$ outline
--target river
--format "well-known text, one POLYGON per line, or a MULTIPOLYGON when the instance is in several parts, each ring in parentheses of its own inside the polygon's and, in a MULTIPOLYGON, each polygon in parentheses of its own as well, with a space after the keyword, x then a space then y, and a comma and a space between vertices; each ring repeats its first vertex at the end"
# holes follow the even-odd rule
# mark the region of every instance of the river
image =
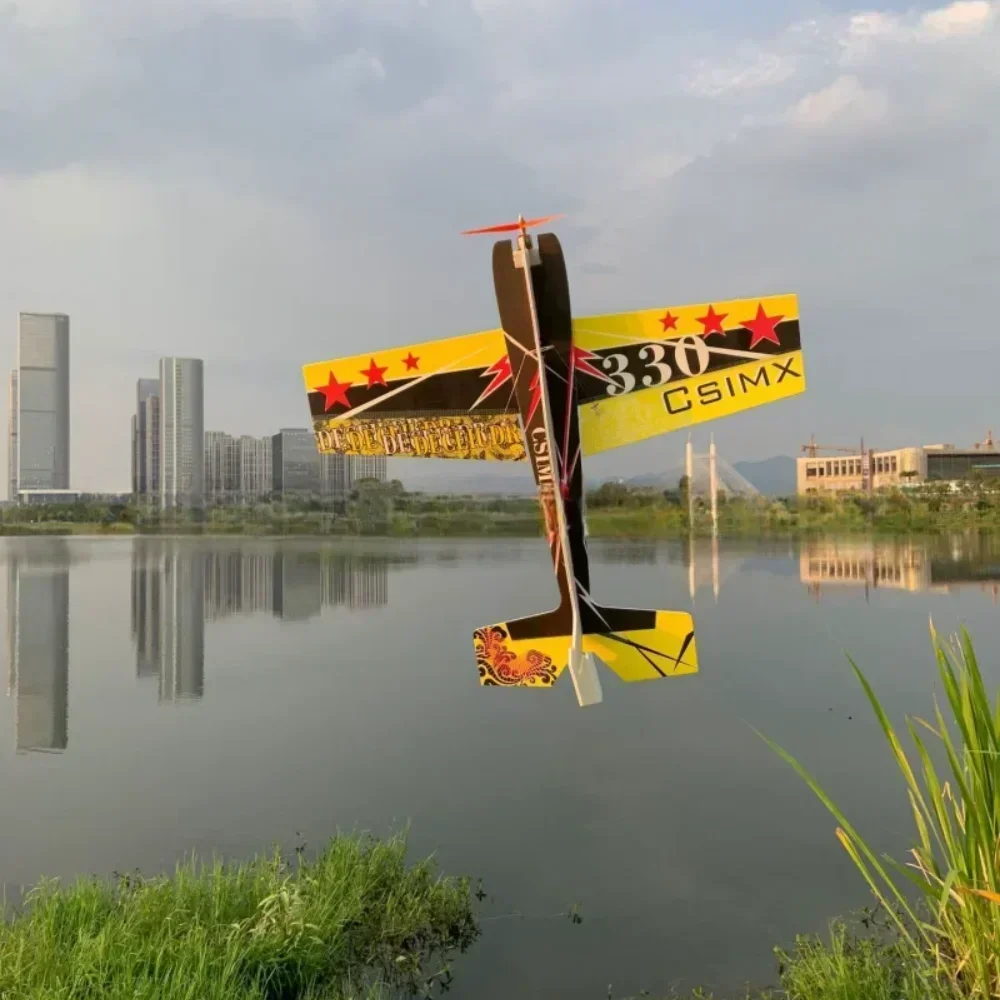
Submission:
POLYGON ((471 650, 473 628, 553 607, 557 592, 542 541, 341 542, 228 539, 5 539, 0 544, 7 629, 7 700, 0 699, 0 880, 10 898, 41 877, 167 870, 187 852, 243 858, 275 843, 319 845, 336 831, 388 832, 409 823, 415 853, 435 852, 445 870, 483 878, 483 938, 458 964, 453 996, 491 1000, 624 995, 702 985, 724 990, 774 979, 772 948, 868 902, 865 888, 834 837, 834 820, 754 730, 779 742, 815 773, 877 847, 902 853, 910 838, 907 804, 887 749, 845 655, 853 655, 895 717, 929 711, 936 686, 927 616, 945 633, 967 622, 989 681, 996 688, 999 558, 991 541, 968 535, 933 544, 889 539, 761 543, 591 543, 594 595, 601 603, 694 610, 702 669, 697 675, 627 686, 604 671, 604 704, 580 710, 567 676, 551 691, 482 689, 471 650), (582 924, 565 915, 578 904, 582 924))

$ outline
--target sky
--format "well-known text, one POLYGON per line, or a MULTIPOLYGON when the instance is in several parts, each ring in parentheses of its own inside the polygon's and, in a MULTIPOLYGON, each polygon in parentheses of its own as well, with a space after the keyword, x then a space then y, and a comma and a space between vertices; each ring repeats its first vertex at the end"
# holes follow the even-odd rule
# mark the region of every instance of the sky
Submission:
MULTIPOLYGON (((797 292, 808 383, 805 395, 711 424, 721 454, 731 461, 797 453, 812 432, 821 443, 891 447, 938 442, 969 445, 1000 423, 993 401, 1000 371, 995 302, 1000 289, 1000 0, 959 0, 949 5, 790 0, 281 0, 0 0, 0 318, 0 352, 14 365, 17 311, 63 311, 71 317, 72 483, 81 490, 127 489, 136 379, 155 375, 163 354, 204 358, 206 429, 261 435, 309 421, 301 364, 497 326, 488 241, 459 237, 461 229, 553 211, 567 257, 575 315, 797 292)), ((675 434, 593 459, 589 473, 630 476, 674 461, 684 446, 675 434)))

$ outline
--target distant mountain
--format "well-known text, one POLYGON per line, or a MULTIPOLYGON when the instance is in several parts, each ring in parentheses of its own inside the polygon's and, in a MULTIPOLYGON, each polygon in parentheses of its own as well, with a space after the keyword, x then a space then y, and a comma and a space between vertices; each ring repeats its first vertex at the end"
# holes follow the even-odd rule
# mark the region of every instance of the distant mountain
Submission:
POLYGON ((733 468, 743 476, 762 493, 767 495, 786 496, 794 495, 796 488, 796 460, 792 457, 781 455, 758 461, 735 462, 733 468))

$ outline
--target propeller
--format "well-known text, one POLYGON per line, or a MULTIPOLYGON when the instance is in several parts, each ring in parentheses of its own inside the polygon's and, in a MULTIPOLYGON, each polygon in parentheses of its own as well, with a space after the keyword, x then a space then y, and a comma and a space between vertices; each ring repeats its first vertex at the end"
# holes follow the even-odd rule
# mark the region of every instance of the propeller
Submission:
POLYGON ((552 220, 564 217, 562 213, 526 220, 520 216, 516 222, 497 225, 463 231, 460 235, 471 235, 488 234, 519 231, 523 233, 529 228, 533 228, 552 220))

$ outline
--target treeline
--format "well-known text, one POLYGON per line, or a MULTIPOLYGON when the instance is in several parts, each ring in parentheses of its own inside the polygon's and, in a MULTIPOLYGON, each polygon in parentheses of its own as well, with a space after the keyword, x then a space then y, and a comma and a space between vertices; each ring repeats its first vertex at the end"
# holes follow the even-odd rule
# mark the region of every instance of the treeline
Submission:
MULTIPOLYGON (((244 505, 220 505, 198 510, 161 511, 155 507, 122 503, 101 504, 86 501, 5 508, 0 519, 0 530, 3 534, 129 533, 291 534, 419 536, 536 536, 542 532, 541 512, 535 497, 435 495, 407 492, 400 481, 382 483, 368 479, 357 484, 349 496, 338 504, 312 499, 244 505)), ((718 529, 723 536, 773 535, 832 532, 931 533, 971 527, 1000 529, 1000 482, 975 479, 955 490, 947 484, 929 484, 921 488, 842 496, 752 497, 718 497, 718 529)), ((596 537, 667 537, 711 532, 710 506, 705 497, 695 497, 691 524, 686 483, 682 480, 677 490, 661 491, 608 482, 587 494, 587 518, 590 534, 596 537)))

